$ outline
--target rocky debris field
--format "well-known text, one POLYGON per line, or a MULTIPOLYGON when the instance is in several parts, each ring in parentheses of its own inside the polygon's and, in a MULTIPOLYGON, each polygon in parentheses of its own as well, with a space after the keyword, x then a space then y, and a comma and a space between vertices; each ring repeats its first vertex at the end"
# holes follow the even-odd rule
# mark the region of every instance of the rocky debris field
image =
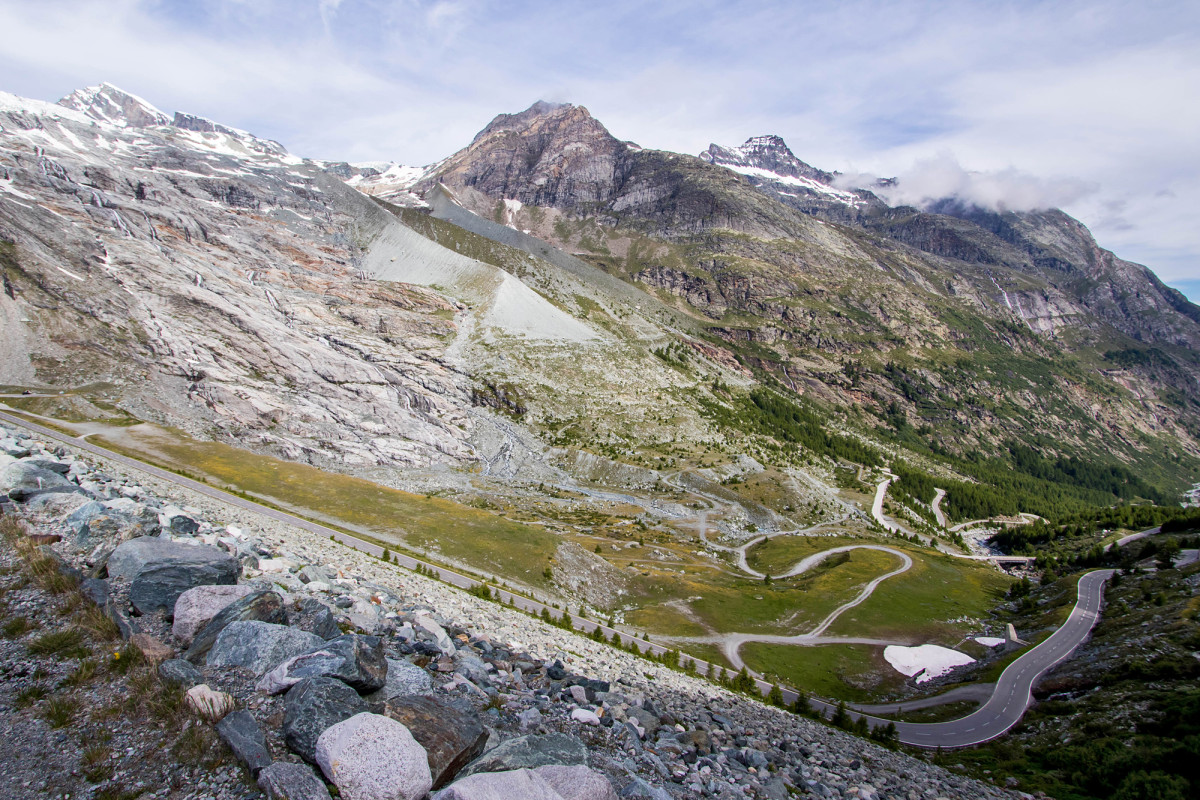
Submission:
POLYGON ((1017 796, 641 659, 298 529, 141 475, 0 426, 0 523, 5 531, 0 596, 0 744, 7 756, 1 797, 180 798, 353 798, 357 800, 433 798, 683 798, 687 797, 980 798, 1017 796))

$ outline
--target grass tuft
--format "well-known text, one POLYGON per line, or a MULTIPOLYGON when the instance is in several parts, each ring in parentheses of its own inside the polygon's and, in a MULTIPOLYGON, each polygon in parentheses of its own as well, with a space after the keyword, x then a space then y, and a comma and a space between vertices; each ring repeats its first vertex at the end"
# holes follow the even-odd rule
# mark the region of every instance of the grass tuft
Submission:
POLYGON ((63 630, 48 632, 37 637, 27 645, 28 652, 33 655, 55 656, 61 658, 85 658, 90 655, 90 651, 86 644, 84 634, 79 628, 71 627, 63 630))
POLYGON ((49 723, 51 727, 56 729, 65 727, 72 722, 79 708, 79 703, 75 698, 67 696, 57 696, 49 699, 45 704, 42 710, 42 716, 49 723))

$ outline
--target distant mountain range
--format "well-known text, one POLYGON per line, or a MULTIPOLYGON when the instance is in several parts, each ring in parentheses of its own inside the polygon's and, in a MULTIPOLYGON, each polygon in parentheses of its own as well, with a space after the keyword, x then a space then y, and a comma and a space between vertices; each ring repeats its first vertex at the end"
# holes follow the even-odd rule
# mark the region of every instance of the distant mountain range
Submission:
MULTIPOLYGON (((736 147, 713 145, 698 156, 651 150, 615 138, 581 106, 538 103, 518 114, 500 114, 465 147, 430 167, 316 161, 292 156, 279 144, 187 113, 168 114, 106 83, 72 93, 56 105, 0 94, 0 229, 5 291, 0 297, 0 381, 16 386, 102 387, 81 413, 100 414, 100 395, 137 417, 346 471, 473 466, 500 480, 533 480, 564 474, 595 476, 596 458, 633 473, 653 466, 643 443, 674 437, 731 448, 734 434, 714 411, 755 390, 771 390, 820 416, 827 431, 860 439, 890 459, 974 481, 964 465, 978 458, 1006 459, 1015 441, 1033 445, 1048 458, 1087 458, 1123 466, 1174 492, 1189 481, 1200 454, 1200 309, 1141 267, 1100 248, 1083 225, 1057 209, 1002 213, 947 201, 927 209, 894 206, 798 159, 778 136, 757 136, 736 147)), ((829 488, 838 457, 816 451, 808 468, 829 488)))

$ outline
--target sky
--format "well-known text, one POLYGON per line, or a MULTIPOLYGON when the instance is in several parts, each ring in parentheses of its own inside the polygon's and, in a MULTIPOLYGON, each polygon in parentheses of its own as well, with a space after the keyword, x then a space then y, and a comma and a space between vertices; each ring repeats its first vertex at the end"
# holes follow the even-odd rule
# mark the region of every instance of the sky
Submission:
POLYGON ((423 166, 462 148, 497 113, 520 111, 539 99, 584 105, 617 136, 648 147, 696 154, 713 142, 730 145, 760 134, 777 133, 807 163, 844 173, 846 183, 889 175, 900 179, 891 201, 913 203, 948 195, 997 208, 1060 207, 1090 226, 1101 246, 1153 268, 1162 279, 1200 302, 1200 2, 1027 2, 805 1, 644 2, 553 0, 0 0, 0 90, 51 101, 77 88, 108 81, 163 108, 198 114, 279 141, 297 155, 334 160, 387 160, 423 166))

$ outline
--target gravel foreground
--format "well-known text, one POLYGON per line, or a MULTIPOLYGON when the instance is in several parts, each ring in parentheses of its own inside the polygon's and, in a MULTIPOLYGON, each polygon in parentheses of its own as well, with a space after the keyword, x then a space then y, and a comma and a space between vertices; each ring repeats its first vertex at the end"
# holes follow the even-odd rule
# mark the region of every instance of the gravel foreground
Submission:
MULTIPOLYGON (((5 516, 21 519, 28 532, 62 538, 46 546, 83 580, 85 597, 102 583, 118 637, 108 642, 89 633, 82 644, 48 652, 52 633, 77 630, 90 609, 74 589, 56 594, 28 576, 18 549, 49 557, 26 543, 0 545, 0 596, 5 626, 0 644, 0 798, 184 798, 317 797, 321 794, 282 793, 262 777, 287 764, 347 797, 420 797, 429 787, 415 786, 413 795, 371 794, 348 778, 339 783, 287 732, 301 684, 272 695, 261 690, 292 661, 264 662, 262 628, 235 643, 233 632, 261 624, 274 635, 284 625, 260 621, 230 623, 206 657, 192 658, 180 630, 182 611, 135 613, 153 605, 167 579, 103 577, 114 548, 143 537, 193 546, 235 563, 245 590, 281 598, 291 632, 311 637, 313 625, 337 625, 312 641, 339 636, 378 649, 379 656, 360 657, 362 671, 386 655, 388 686, 370 693, 359 687, 364 718, 401 719, 417 695, 446 711, 413 724, 414 736, 425 726, 455 747, 476 725, 482 733, 455 753, 484 752, 473 764, 446 768, 462 776, 496 753, 496 765, 441 788, 442 797, 533 796, 493 782, 489 794, 470 794, 485 777, 495 782, 511 768, 553 779, 567 755, 528 764, 508 753, 519 743, 582 742, 587 774, 603 776, 606 785, 583 780, 543 784, 546 798, 636 797, 669 798, 981 798, 1029 796, 968 778, 645 660, 299 529, 66 447, 37 440, 0 423, 0 488, 19 500, 4 505, 5 516), (180 701, 164 711, 145 698, 148 693, 161 705, 194 682, 210 689, 262 738, 263 754, 249 756, 217 712, 180 701), (162 677, 187 654, 197 673, 191 680, 162 677), (61 477, 55 491, 44 491, 47 473, 61 477), (135 666, 118 669, 118 653, 135 666), (239 661, 245 647, 260 649, 239 661), (37 627, 22 631, 17 618, 37 627)), ((318 739, 331 748, 352 709, 318 739)))

